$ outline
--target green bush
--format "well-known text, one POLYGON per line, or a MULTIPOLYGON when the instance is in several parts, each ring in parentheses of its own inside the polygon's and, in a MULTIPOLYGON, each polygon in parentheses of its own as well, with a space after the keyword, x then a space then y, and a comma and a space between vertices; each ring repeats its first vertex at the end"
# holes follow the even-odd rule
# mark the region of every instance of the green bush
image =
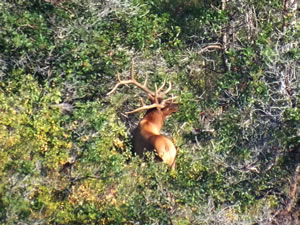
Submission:
POLYGON ((220 1, 160 1, 100 1, 92 0, 46 1, 42 0, 26 1, 14 1, 4 0, 0 5, 0 224, 184 224, 288 224, 297 223, 298 204, 296 200, 298 195, 299 145, 299 51, 297 47, 299 32, 295 10, 282 5, 282 1, 275 0, 267 2, 241 0, 224 4, 220 1), (175 172, 170 172, 167 166, 155 160, 155 154, 149 154, 143 160, 133 153, 130 131, 136 126, 142 115, 127 115, 123 113, 137 107, 139 94, 138 90, 122 86, 114 96, 105 95, 116 84, 118 72, 125 80, 130 74, 130 63, 133 58, 135 63, 136 77, 141 82, 148 73, 150 85, 172 80, 172 93, 179 96, 180 109, 165 122, 163 133, 172 138, 178 150, 175 172))

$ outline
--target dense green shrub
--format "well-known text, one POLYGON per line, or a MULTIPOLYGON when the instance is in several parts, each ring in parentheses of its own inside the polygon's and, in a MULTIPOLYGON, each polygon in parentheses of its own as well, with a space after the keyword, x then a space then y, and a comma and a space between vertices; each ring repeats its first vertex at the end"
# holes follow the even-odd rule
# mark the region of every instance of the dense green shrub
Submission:
POLYGON ((299 29, 294 8, 277 0, 266 2, 254 1, 191 1, 137 0, 95 1, 71 0, 67 1, 25 0, 14 1, 4 0, 0 5, 0 224, 7 224, 253 224, 290 224, 298 222, 299 144, 299 52, 298 47, 299 29), (130 133, 142 115, 125 116, 123 112, 137 106, 138 90, 125 87, 120 88, 115 95, 109 97, 105 94, 116 84, 118 72, 124 78, 129 77, 131 59, 134 58, 137 79, 143 81, 145 74, 149 74, 149 84, 160 83, 165 79, 173 82, 172 93, 179 96, 180 110, 166 121, 163 132, 172 137, 178 149, 176 172, 170 172, 165 164, 155 161, 155 154, 148 154, 145 160, 133 155, 130 133))

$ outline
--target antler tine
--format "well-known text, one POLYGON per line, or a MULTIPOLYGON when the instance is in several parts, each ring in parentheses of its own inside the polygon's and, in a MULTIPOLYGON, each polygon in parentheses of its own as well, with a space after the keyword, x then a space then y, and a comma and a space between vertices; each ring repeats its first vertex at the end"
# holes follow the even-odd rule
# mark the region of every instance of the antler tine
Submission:
POLYGON ((158 97, 159 89, 157 89, 157 85, 155 83, 155 97, 154 95, 155 104, 159 105, 157 104, 159 104, 158 97))
POLYGON ((160 110, 160 109, 165 107, 165 105, 168 101, 172 101, 176 99, 178 97, 176 96, 171 96, 173 97, 164 100, 160 103, 158 103, 158 100, 156 96, 155 101, 156 102, 150 105, 145 105, 141 97, 140 100, 142 102, 142 106, 136 109, 129 112, 126 112, 126 114, 130 114, 138 112, 143 110, 147 110, 151 109, 156 108, 160 110))
POLYGON ((118 76, 119 83, 117 83, 113 89, 109 92, 107 93, 107 97, 108 96, 115 92, 117 88, 123 84, 120 78, 120 74, 118 72, 117 74, 117 78, 118 76))
POLYGON ((147 110, 155 108, 159 108, 160 109, 164 107, 160 104, 157 104, 156 103, 149 105, 145 105, 134 110, 129 112, 125 112, 126 114, 130 114, 138 112, 143 110, 147 110))
POLYGON ((164 87, 166 82, 165 81, 164 79, 162 86, 161 84, 161 86, 158 90, 158 94, 164 87))
POLYGON ((144 86, 146 87, 147 85, 148 77, 149 77, 148 73, 146 73, 146 77, 143 85, 144 86))
POLYGON ((130 73, 131 79, 129 80, 121 80, 119 72, 118 75, 118 81, 119 81, 111 91, 106 94, 109 95, 110 95, 115 92, 118 87, 122 85, 132 84, 138 87, 147 93, 148 95, 153 96, 156 94, 154 93, 146 87, 147 83, 148 75, 146 75, 146 79, 144 83, 144 84, 139 83, 135 78, 134 67, 134 60, 132 59, 131 67, 130 69, 130 73))
POLYGON ((140 97, 139 96, 140 103, 141 101, 142 106, 145 106, 145 104, 142 98, 140 97))
POLYGON ((169 98, 162 101, 161 104, 162 105, 164 105, 170 101, 171 101, 172 104, 174 100, 178 98, 178 96, 173 96, 169 98))
POLYGON ((157 96, 158 91, 156 82, 154 85, 155 87, 155 96, 157 96))
POLYGON ((169 92, 171 91, 172 87, 171 81, 169 81, 169 86, 167 90, 162 94, 165 95, 169 92))
POLYGON ((131 80, 135 81, 134 74, 134 61, 132 58, 130 70, 131 80))
POLYGON ((152 95, 153 97, 154 93, 152 91, 147 88, 148 74, 146 74, 146 78, 145 79, 144 84, 139 83, 135 78, 134 75, 135 77, 134 68, 134 60, 132 59, 131 65, 131 69, 130 74, 131 72, 131 78, 132 84, 136 85, 138 87, 144 91, 149 95, 152 95))
POLYGON ((120 73, 117 73, 117 77, 119 82, 122 82, 120 77, 120 73))
POLYGON ((130 114, 138 112, 143 110, 147 110, 155 108, 159 109, 159 110, 164 107, 164 105, 158 102, 158 91, 156 83, 155 85, 155 91, 154 100, 155 102, 153 104, 149 105, 145 105, 143 100, 140 96, 140 100, 142 104, 142 106, 136 109, 129 112, 126 112, 126 114, 130 114))
POLYGON ((154 84, 155 88, 154 92, 153 90, 148 89, 147 85, 148 79, 148 75, 146 72, 146 77, 144 82, 143 84, 138 82, 135 78, 134 65, 134 60, 132 59, 130 70, 130 76, 131 78, 127 80, 121 80, 120 75, 118 72, 117 75, 118 82, 111 91, 106 94, 110 95, 116 91, 120 86, 125 85, 132 84, 137 87, 143 90, 147 94, 149 98, 152 103, 151 105, 145 105, 145 104, 142 98, 140 98, 140 103, 141 101, 142 106, 132 111, 128 112, 125 114, 129 114, 137 112, 144 110, 148 110, 154 108, 158 108, 156 109, 160 110, 166 106, 166 104, 173 103, 173 101, 178 97, 173 97, 163 100, 164 95, 171 91, 172 87, 171 82, 169 82, 169 86, 167 90, 163 92, 162 91, 166 84, 166 83, 165 79, 162 84, 159 88, 157 88, 157 84, 154 84))

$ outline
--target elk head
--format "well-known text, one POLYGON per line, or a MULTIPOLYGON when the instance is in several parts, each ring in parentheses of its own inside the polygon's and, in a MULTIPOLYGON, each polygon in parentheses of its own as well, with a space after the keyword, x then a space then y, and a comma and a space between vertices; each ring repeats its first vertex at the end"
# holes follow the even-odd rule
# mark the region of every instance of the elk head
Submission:
POLYGON ((115 86, 107 95, 110 95, 115 92, 117 88, 123 85, 133 85, 139 88, 145 92, 151 103, 152 104, 146 105, 141 97, 140 99, 142 106, 136 109, 125 113, 129 114, 145 110, 147 110, 143 119, 139 122, 138 126, 134 129, 133 134, 133 144, 134 150, 139 156, 143 156, 146 151, 156 151, 157 155, 163 162, 167 164, 173 169, 175 169, 175 162, 177 151, 172 141, 168 138, 160 134, 160 131, 163 125, 166 118, 170 115, 178 110, 178 104, 173 101, 178 97, 171 97, 164 100, 165 96, 172 90, 171 82, 169 82, 169 86, 164 92, 163 90, 165 86, 165 80, 163 83, 158 89, 155 83, 155 87, 154 92, 147 88, 147 76, 143 84, 139 83, 135 78, 134 69, 134 64, 132 60, 131 69, 131 79, 127 80, 121 80, 118 73, 118 78, 119 82, 115 86))

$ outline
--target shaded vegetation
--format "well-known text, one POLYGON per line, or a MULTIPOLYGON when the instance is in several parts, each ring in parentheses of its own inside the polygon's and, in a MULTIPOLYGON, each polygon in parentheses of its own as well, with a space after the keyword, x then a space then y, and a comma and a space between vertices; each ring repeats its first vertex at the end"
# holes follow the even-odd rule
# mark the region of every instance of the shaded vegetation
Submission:
POLYGON ((116 0, 112 1, 82 0, 3 0, 0 4, 0 224, 226 224, 299 224, 300 129, 299 86, 299 21, 297 13, 297 3, 290 0, 259 1, 255 0, 222 1, 182 0, 171 1, 165 0, 116 0), (176 173, 169 173, 167 166, 154 160, 155 156, 150 154, 146 162, 133 154, 130 131, 135 127, 142 115, 124 116, 123 112, 138 106, 138 94, 136 90, 124 87, 111 97, 105 96, 117 80, 117 73, 128 78, 132 57, 135 62, 141 81, 147 73, 151 84, 160 83, 165 79, 173 83, 172 93, 179 95, 180 110, 165 123, 164 131, 172 136, 178 149, 176 173))

